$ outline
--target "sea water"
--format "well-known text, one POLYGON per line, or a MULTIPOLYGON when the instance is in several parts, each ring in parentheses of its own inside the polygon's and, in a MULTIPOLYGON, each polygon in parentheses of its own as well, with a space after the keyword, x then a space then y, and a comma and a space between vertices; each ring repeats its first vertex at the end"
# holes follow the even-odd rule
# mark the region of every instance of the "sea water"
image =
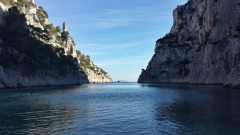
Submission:
POLYGON ((149 84, 127 83, 109 83, 105 84, 89 84, 77 86, 44 87, 34 88, 14 89, 0 90, 0 135, 9 134, 74 134, 89 135, 108 134, 112 135, 121 134, 137 135, 158 134, 167 134, 171 135, 178 134, 227 135, 235 135, 240 134, 240 90, 229 89, 218 86, 202 86, 183 84, 149 84))

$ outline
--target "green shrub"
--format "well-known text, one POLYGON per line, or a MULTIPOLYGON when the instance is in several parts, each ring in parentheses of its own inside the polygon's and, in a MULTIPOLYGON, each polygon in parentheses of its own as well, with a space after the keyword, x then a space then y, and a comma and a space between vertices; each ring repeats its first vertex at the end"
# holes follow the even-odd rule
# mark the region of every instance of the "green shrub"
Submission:
POLYGON ((49 17, 46 11, 44 10, 43 9, 40 5, 39 7, 39 10, 37 11, 37 15, 39 19, 39 23, 43 26, 45 25, 45 19, 49 17))
POLYGON ((47 24, 46 26, 45 24, 45 29, 49 30, 53 29, 53 24, 47 24))
POLYGON ((97 72, 94 67, 89 67, 89 69, 93 71, 94 73, 98 73, 97 72))
MULTIPOLYGON (((47 68, 55 69, 60 73, 63 75, 69 72, 67 67, 74 70, 77 70, 77 66, 74 63, 74 58, 71 56, 65 56, 64 54, 64 50, 56 47, 52 47, 52 45, 46 44, 38 40, 30 35, 31 34, 29 30, 25 28, 24 24, 26 20, 25 16, 19 13, 19 10, 17 10, 17 7, 13 7, 11 8, 10 8, 8 13, 6 17, 6 25, 4 26, 0 26, 0 39, 2 40, 5 50, 10 47, 15 49, 22 53, 26 54, 31 59, 27 60, 19 64, 25 64, 24 68, 25 67, 29 67, 28 71, 34 72, 38 69, 44 66, 49 67, 47 68), (42 62, 46 60, 50 60, 50 66, 47 65, 42 62), (37 65, 36 63, 42 63, 41 65, 37 65), (34 66, 34 71, 30 69, 34 66), (35 64, 33 64, 33 61, 35 61, 35 64), (13 18, 15 19, 10 19, 13 18)), ((38 36, 42 36, 42 38, 51 39, 47 35, 43 35, 41 30, 32 26, 28 26, 36 33, 38 33, 38 36)), ((7 66, 8 65, 1 61, 1 65, 3 65, 7 66)))
POLYGON ((41 28, 35 27, 32 25, 28 25, 29 28, 38 33, 42 33, 43 32, 41 28))
POLYGON ((49 33, 47 34, 50 36, 58 34, 57 33, 57 29, 54 28, 52 23, 50 24, 48 24, 43 27, 47 30, 48 30, 49 33))
POLYGON ((4 5, 14 5, 14 0, 0 0, 4 5))
POLYGON ((48 13, 44 10, 42 6, 39 6, 39 11, 47 18, 49 18, 48 13))
POLYGON ((106 72, 101 68, 100 67, 100 72, 105 75, 108 73, 106 72))
POLYGON ((77 57, 81 57, 81 55, 82 55, 80 51, 77 50, 76 53, 77 53, 77 57))
POLYGON ((60 26, 57 26, 56 28, 57 32, 61 32, 61 30, 60 26))
POLYGON ((61 36, 64 40, 67 40, 69 36, 69 32, 65 31, 67 32, 63 32, 62 31, 61 36))

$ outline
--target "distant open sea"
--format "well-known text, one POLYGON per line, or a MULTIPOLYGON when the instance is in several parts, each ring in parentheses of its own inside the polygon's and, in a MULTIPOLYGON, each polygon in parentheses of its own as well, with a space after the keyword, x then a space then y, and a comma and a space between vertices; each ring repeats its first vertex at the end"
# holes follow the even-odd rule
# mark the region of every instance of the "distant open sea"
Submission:
POLYGON ((240 90, 229 89, 218 86, 202 86, 182 84, 153 84, 123 83, 108 83, 106 84, 89 84, 78 86, 43 87, 35 88, 12 89, 4 90, 0 90, 0 135, 11 134, 70 134, 93 135, 113 135, 120 134, 132 135, 167 134, 172 135, 179 134, 183 135, 187 134, 206 135, 240 135, 240 90))

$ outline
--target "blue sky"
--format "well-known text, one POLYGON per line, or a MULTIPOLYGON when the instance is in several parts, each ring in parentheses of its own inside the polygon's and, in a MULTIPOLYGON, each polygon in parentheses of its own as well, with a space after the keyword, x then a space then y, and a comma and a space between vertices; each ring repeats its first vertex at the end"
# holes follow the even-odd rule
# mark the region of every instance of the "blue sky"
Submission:
POLYGON ((81 51, 84 55, 89 55, 94 64, 103 69, 110 74, 114 81, 121 80, 125 80, 133 82, 136 82, 143 68, 145 69, 154 53, 155 41, 169 32, 173 23, 172 11, 179 5, 185 4, 187 0, 50 0, 35 0, 36 5, 41 6, 48 12, 50 21, 55 26, 62 25, 63 21, 67 23, 67 27, 71 37, 73 38, 76 44, 76 49, 81 51))

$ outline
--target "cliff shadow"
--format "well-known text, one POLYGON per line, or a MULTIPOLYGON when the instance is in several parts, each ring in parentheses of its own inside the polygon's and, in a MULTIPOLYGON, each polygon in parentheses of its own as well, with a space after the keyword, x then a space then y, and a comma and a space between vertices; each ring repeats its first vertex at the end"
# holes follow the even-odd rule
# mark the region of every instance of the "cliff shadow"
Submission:
POLYGON ((29 27, 26 23, 26 19, 24 14, 21 14, 17 7, 8 8, 8 12, 4 20, 5 25, 0 25, 0 38, 2 42, 0 45, 0 64, 2 67, 23 73, 23 75, 28 76, 34 76, 37 72, 42 71, 43 76, 49 71, 50 71, 65 78, 70 74, 80 79, 84 79, 89 82, 87 78, 85 73, 80 70, 79 65, 76 58, 71 55, 65 55, 65 50, 60 47, 55 47, 50 44, 47 44, 40 40, 49 41, 52 39, 51 31, 45 28, 44 31, 40 28, 35 27, 31 25, 29 27))
POLYGON ((176 91, 177 95, 172 102, 159 102, 155 104, 155 119, 158 124, 156 125, 158 128, 160 133, 166 132, 170 133, 189 134, 207 134, 211 133, 218 134, 228 134, 229 132, 235 134, 239 134, 240 130, 238 124, 240 121, 240 107, 239 109, 240 101, 239 102, 240 93, 238 90, 232 90, 224 88, 221 88, 221 86, 199 87, 194 86, 190 86, 188 91, 183 90, 179 91, 176 91), (166 122, 168 126, 166 127, 166 122), (165 126, 163 129, 162 126, 165 126))

